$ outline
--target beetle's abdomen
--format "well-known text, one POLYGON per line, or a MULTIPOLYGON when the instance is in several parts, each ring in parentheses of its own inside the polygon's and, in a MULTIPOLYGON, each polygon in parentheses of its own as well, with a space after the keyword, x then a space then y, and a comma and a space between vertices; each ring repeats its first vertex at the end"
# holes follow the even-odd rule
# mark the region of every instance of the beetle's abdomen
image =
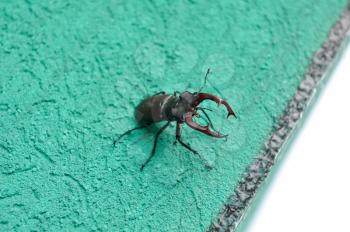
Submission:
POLYGON ((166 94, 161 94, 163 95, 157 95, 145 98, 136 108, 135 111, 135 118, 138 123, 142 125, 151 124, 157 122, 159 122, 165 120, 170 120, 167 113, 171 107, 171 106, 174 102, 176 98, 175 96, 166 94))

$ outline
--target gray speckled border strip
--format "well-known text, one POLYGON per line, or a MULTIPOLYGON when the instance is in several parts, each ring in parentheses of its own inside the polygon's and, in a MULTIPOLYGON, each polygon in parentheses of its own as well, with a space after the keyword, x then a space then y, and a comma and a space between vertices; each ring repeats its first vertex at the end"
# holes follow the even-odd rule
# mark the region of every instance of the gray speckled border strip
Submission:
POLYGON ((293 98, 289 103, 263 148, 261 153, 249 167, 225 205, 221 211, 218 217, 211 225, 208 231, 222 232, 225 231, 234 231, 244 215, 255 195, 259 187, 270 172, 271 168, 274 164, 280 151, 308 105, 316 90, 320 81, 324 78, 341 45, 345 38, 350 25, 350 0, 348 5, 339 19, 331 29, 327 39, 319 50, 315 53, 310 66, 304 75, 304 79, 301 81, 293 98))

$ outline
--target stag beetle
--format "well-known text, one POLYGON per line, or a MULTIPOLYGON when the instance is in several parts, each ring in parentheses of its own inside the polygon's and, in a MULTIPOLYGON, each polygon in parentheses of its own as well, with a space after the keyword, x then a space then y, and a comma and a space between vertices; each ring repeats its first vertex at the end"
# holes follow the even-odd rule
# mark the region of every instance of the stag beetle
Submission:
POLYGON ((155 153, 158 140, 161 133, 174 121, 176 122, 176 139, 174 145, 178 141, 180 144, 195 154, 199 155, 198 152, 191 148, 191 146, 183 142, 181 138, 181 128, 184 122, 190 127, 207 135, 218 138, 224 138, 227 136, 215 131, 210 130, 209 127, 213 128, 211 121, 208 115, 205 111, 210 109, 199 107, 200 103, 205 100, 210 100, 216 102, 218 105, 223 104, 226 108, 228 112, 227 117, 232 116, 236 117, 235 113, 226 101, 216 96, 206 93, 200 92, 206 84, 208 75, 210 73, 210 69, 208 69, 206 74, 204 83, 198 92, 192 93, 188 91, 180 92, 176 91, 172 94, 168 94, 163 91, 151 96, 147 97, 141 101, 141 103, 136 107, 134 116, 139 126, 129 130, 120 135, 114 142, 114 146, 123 137, 135 130, 145 128, 156 122, 167 121, 167 123, 158 130, 155 137, 152 151, 150 157, 141 165, 141 172, 150 160, 151 160, 155 153), (202 126, 193 121, 193 117, 199 117, 197 111, 201 111, 209 121, 208 125, 202 126))

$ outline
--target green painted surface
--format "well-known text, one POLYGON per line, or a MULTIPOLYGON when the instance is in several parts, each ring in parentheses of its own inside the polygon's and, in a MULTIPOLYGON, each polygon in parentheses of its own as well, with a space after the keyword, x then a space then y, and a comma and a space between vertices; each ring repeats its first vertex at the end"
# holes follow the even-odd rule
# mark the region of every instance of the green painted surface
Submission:
POLYGON ((293 94, 314 51, 320 46, 332 24, 336 21, 346 2, 342 0, 298 1, 293 0, 277 1, 198 1, 63 1, 0 1, 0 220, 0 230, 60 230, 177 231, 202 231, 206 229, 232 191, 244 169, 258 152, 276 120, 293 94), (113 139, 126 130, 134 127, 133 109, 144 96, 163 90, 170 92, 188 90, 195 91, 201 85, 205 71, 209 66, 213 71, 206 91, 225 97, 239 115, 237 120, 225 120, 220 109, 212 116, 218 128, 230 134, 227 141, 211 138, 184 127, 183 138, 199 151, 205 162, 178 145, 173 147, 175 128, 170 128, 162 135, 156 155, 142 173, 139 168, 149 155, 156 127, 135 132, 113 147, 113 139), (204 167, 203 161, 214 167, 211 171, 204 167))

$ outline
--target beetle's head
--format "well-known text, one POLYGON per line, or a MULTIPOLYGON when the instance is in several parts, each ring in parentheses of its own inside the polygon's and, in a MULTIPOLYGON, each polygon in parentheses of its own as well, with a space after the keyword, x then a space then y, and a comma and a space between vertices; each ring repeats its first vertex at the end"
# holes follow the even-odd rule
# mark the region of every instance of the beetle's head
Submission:
POLYGON ((179 97, 179 102, 184 105, 185 105, 187 109, 193 108, 193 102, 194 102, 196 97, 196 93, 193 93, 186 91, 182 93, 181 93, 179 97))

